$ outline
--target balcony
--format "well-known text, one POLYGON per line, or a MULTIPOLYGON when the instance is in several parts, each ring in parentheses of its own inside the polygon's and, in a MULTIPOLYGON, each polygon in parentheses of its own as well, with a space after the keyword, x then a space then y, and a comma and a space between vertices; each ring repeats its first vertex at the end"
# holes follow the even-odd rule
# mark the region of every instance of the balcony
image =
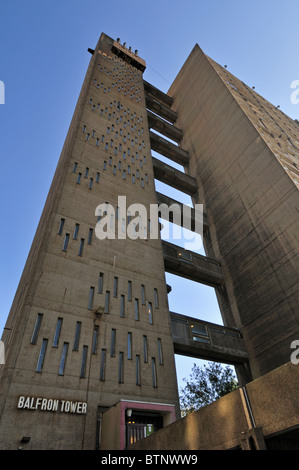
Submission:
POLYGON ((151 149, 163 155, 177 163, 183 166, 189 163, 189 155, 187 151, 176 145, 163 138, 151 131, 150 132, 150 137, 151 149))
POLYGON ((154 98, 158 100, 163 102, 166 106, 171 107, 173 103, 173 98, 163 92, 149 83, 148 81, 143 80, 144 88, 145 92, 150 95, 154 98))
POLYGON ((156 99, 152 96, 145 92, 145 95, 146 107, 151 111, 170 122, 172 124, 176 123, 177 117, 177 113, 170 108, 166 105, 156 99))
POLYGON ((239 329, 231 328, 200 320, 172 312, 170 312, 171 328, 175 354, 178 354, 191 357, 236 365, 245 363, 248 359, 248 355, 246 351, 245 345, 239 329))
POLYGON ((219 261, 198 254, 184 249, 176 245, 170 243, 163 240, 162 244, 164 259, 165 271, 200 283, 214 287, 218 287, 224 283, 224 278, 221 265, 219 261))
POLYGON ((162 162, 154 157, 152 157, 154 172, 154 177, 160 181, 169 185, 191 196, 197 194, 197 184, 196 180, 192 177, 162 162))
MULTIPOLYGON (((184 209, 185 205, 184 204, 165 195, 158 192, 156 192, 157 201, 159 205, 162 204, 166 204, 168 207, 173 206, 174 208, 178 207, 178 210, 173 212, 169 212, 169 222, 174 223, 179 220, 179 216, 181 217, 180 221, 179 226, 183 226, 183 219, 184 209)), ((191 231, 195 231, 195 212, 194 208, 188 208, 191 213, 190 218, 186 219, 191 231)), ((208 222, 206 214, 202 213, 203 221, 203 233, 208 229, 208 222)), ((185 211, 185 214, 189 214, 189 211, 185 211)))
POLYGON ((170 139, 178 143, 180 142, 183 136, 183 134, 182 130, 162 119, 160 117, 148 110, 147 109, 147 114, 149 127, 154 129, 158 132, 164 135, 170 139))

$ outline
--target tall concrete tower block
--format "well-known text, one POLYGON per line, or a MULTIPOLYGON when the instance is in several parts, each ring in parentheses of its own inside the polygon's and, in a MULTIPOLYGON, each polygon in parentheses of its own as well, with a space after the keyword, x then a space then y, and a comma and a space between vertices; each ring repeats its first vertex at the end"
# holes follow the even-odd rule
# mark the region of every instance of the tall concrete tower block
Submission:
POLYGON ((1 370, 0 448, 15 449, 25 446, 29 449, 123 449, 137 437, 174 421, 179 415, 178 393, 161 238, 150 237, 150 222, 126 211, 133 204, 142 204, 150 215, 150 203, 156 204, 156 197, 142 73, 146 65, 137 52, 102 34, 95 50, 91 50, 91 59, 44 209, 4 331, 5 363, 1 370), (99 239, 100 223, 102 233, 115 230, 115 238, 99 239))
MULTIPOLYGON (((37 231, 9 314, 0 345, 5 351, 5 364, 0 366, 0 449, 125 449, 153 433, 159 449, 159 436, 170 433, 167 446, 172 445, 172 429, 184 429, 185 421, 177 423, 180 413, 175 364, 175 353, 235 365, 241 388, 236 393, 239 405, 226 408, 227 425, 221 430, 226 434, 241 417, 240 434, 248 423, 245 385, 254 404, 252 391, 257 381, 290 362, 293 341, 299 340, 299 216, 299 125, 207 56, 196 45, 166 94, 143 79, 146 62, 130 47, 102 34, 95 49, 89 49, 91 59, 37 231), (186 295, 186 312, 170 312, 165 272, 213 287, 216 292, 223 320, 221 325, 188 316, 188 291, 186 295), (202 204, 202 235, 206 256, 161 239, 160 229, 164 219, 180 226, 186 212, 191 231, 195 231, 198 212, 197 204, 202 204), (156 191, 155 179, 191 196, 193 208, 156 191), (239 404, 246 410, 246 416, 240 415, 239 404), (169 164, 152 152, 163 155, 169 164)), ((199 441, 209 448, 215 448, 207 442, 218 434, 219 420, 204 413, 203 432, 192 434, 197 447, 199 441), (205 429, 211 430, 205 442, 205 429)), ((174 441, 179 449, 190 437, 190 431, 178 432, 174 441)), ((290 406, 286 427, 297 425, 290 406)), ((265 394, 271 403, 273 386, 265 394)), ((264 436, 275 431, 263 428, 264 436)), ((277 407, 267 407, 275 415, 277 407)), ((271 415, 265 422, 274 422, 271 415)))
POLYGON ((299 181, 299 123, 291 119, 249 87, 211 59, 196 45, 178 74, 168 92, 174 101, 172 109, 179 115, 176 124, 183 132, 181 144, 189 153, 189 163, 185 167, 186 173, 195 178, 198 185, 198 202, 203 203, 209 224, 204 240, 207 255, 220 260, 225 281, 216 291, 225 325, 240 328, 247 349, 253 379, 291 360, 291 341, 299 339, 299 181))

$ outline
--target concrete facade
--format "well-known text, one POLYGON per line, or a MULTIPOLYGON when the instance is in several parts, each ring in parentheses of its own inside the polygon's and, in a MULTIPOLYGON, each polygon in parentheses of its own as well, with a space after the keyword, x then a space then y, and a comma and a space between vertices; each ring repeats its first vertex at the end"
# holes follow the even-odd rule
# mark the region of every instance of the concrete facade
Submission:
MULTIPOLYGON (((96 207, 107 202, 117 208, 119 196, 125 196, 127 208, 134 203, 141 203, 148 209, 151 202, 156 203, 155 189, 142 75, 146 63, 138 55, 103 34, 92 54, 90 63, 44 210, 2 338, 6 349, 6 362, 1 371, 0 449, 18 449, 24 436, 31 438, 25 447, 29 449, 95 449, 99 444, 98 429, 102 414, 121 399, 173 405, 175 418, 179 416, 178 394, 161 239, 150 239, 148 225, 141 228, 147 239, 131 239, 99 240, 96 235, 96 207), (61 402, 80 402, 87 406, 85 413, 61 412, 61 402), (43 363, 38 372, 37 365, 44 344, 45 348, 43 363), (32 338, 38 319, 42 320, 36 338, 32 338), (18 407, 19 397, 30 398, 22 407, 18 407), (54 411, 50 400, 59 400, 59 409, 54 411)), ((122 218, 120 231, 128 223, 127 214, 119 212, 117 217, 122 218)))
POLYGON ((207 255, 220 260, 225 281, 224 285, 215 289, 225 325, 240 328, 247 348, 253 379, 287 362, 290 358, 290 344, 299 337, 299 276, 299 245, 298 241, 299 225, 298 213, 299 201, 299 162, 299 128, 298 124, 204 54, 196 45, 168 91, 173 100, 172 109, 179 115, 176 124, 183 132, 183 138, 180 144, 189 154, 189 163, 185 168, 187 174, 196 180, 199 192, 192 201, 203 203, 209 224, 209 232, 205 233, 204 242, 207 255))
MULTIPOLYGON (((286 432, 295 441, 299 424, 295 391, 298 381, 297 366, 289 362, 292 342, 299 339, 298 290, 299 129, 297 124, 205 55, 196 44, 167 94, 144 81, 142 75, 146 65, 136 52, 102 34, 95 50, 90 49, 91 59, 45 206, 3 334, 6 360, 0 371, 0 449, 125 449, 134 442, 134 449, 202 449, 261 448, 278 445, 276 435, 286 432), (207 257, 199 255, 161 239, 152 237, 152 220, 138 218, 135 211, 125 212, 131 204, 142 204, 150 215, 150 204, 177 202, 167 196, 155 192, 155 178, 190 195, 194 204, 203 204, 203 240, 207 257), (175 353, 236 365, 241 389, 181 421, 174 357, 175 353), (169 311, 165 271, 215 288, 224 324, 216 325, 169 311), (115 229, 115 238, 99 239, 100 228, 115 229), (152 156, 152 150, 169 158, 169 165, 152 156), (135 238, 126 236, 128 227, 142 236, 135 238), (181 165, 182 171, 171 167, 171 160, 181 165), (143 440, 149 429, 157 432, 143 440), (119 196, 127 198, 125 209, 119 196), (285 384, 278 395, 276 390, 281 383, 285 384)), ((169 221, 177 223, 175 211, 169 221)), ((194 208, 189 218, 194 226, 194 208)))
POLYGON ((299 450, 298 432, 299 414, 297 389, 299 384, 298 366, 290 362, 248 383, 244 389, 240 388, 213 403, 158 431, 152 435, 132 445, 131 450, 162 450, 166 449, 171 450, 299 450))

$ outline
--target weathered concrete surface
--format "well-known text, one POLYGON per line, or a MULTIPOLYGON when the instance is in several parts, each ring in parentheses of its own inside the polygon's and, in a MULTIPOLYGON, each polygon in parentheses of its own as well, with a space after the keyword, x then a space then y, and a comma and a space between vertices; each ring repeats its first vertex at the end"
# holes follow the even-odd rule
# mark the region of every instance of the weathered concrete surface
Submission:
MULTIPOLYGON (((199 228, 196 225, 196 218, 195 209, 192 207, 186 206, 180 202, 162 193, 156 192, 157 200, 158 205, 165 204, 169 209, 170 207, 174 210, 167 212, 167 220, 180 226, 183 226, 184 222, 186 227, 190 228, 191 231, 196 231, 194 230, 199 228), (188 215, 190 211, 190 216, 188 215)), ((202 231, 206 231, 208 228, 208 222, 206 214, 202 212, 202 222, 203 224, 202 231)), ((163 219, 163 210, 160 215, 163 219)))
MULTIPOLYGON (((148 211, 150 203, 156 203, 156 198, 142 72, 110 52, 114 40, 103 35, 93 53, 37 232, 7 321, 4 340, 6 351, 6 364, 2 369, 0 395, 0 448, 5 449, 17 449, 23 436, 31 436, 30 442, 25 445, 29 449, 95 449, 98 407, 110 407, 123 397, 157 403, 173 403, 179 413, 177 384, 172 337, 171 332, 161 239, 98 239, 95 232, 98 219, 95 212, 98 205, 108 202, 116 209, 119 196, 127 196, 127 207, 134 203, 144 204, 148 211), (87 402, 87 415, 67 414, 17 408, 18 395, 87 402), (48 340, 42 371, 36 373, 36 367, 43 339, 48 340), (38 313, 44 316, 35 345, 30 342, 38 313), (52 346, 58 317, 63 319, 58 346, 52 346), (59 373, 64 342, 69 344, 63 375, 59 373), (82 322, 78 351, 73 347, 77 322, 82 322), (148 363, 143 360, 143 338, 146 334, 150 357, 148 363), (136 384, 136 355, 140 356, 141 385, 136 384), (157 388, 152 383, 152 357, 156 358, 157 388), (158 337, 162 344, 164 364, 158 364, 158 337), (85 374, 81 376, 83 347, 88 348, 85 366, 85 374), (105 302, 106 292, 110 292, 109 313, 102 313, 105 302), (127 359, 129 331, 132 335, 132 359, 127 359), (123 352, 123 377, 119 379, 119 354, 123 352), (102 356, 106 350, 104 379, 100 380, 102 356), (128 76, 123 90, 114 76, 128 76), (111 354, 112 328, 116 331, 115 352, 111 354), (132 300, 128 299, 128 281, 132 283, 132 300), (149 301, 152 305, 153 321, 149 322, 149 301), (139 317, 135 317, 135 299, 138 299, 139 317), (118 277, 118 290, 114 295, 114 277, 118 277), (92 349, 96 327, 98 332, 96 347, 92 349), (80 240, 84 240, 83 254, 79 255, 80 240), (66 234, 70 236, 67 248, 63 250, 66 234), (75 224, 79 224, 78 238, 74 237, 75 224), (121 296, 125 297, 124 309, 121 315, 121 296), (103 276, 102 290, 98 289, 101 272, 103 276), (145 303, 141 295, 142 284, 145 288, 145 303), (58 234, 61 219, 64 219, 63 230, 58 234), (91 287, 94 289, 90 307, 89 302, 91 287), (94 230, 92 240, 88 243, 90 230, 94 230), (156 306, 154 289, 157 289, 158 301, 156 306), (130 88, 134 81, 134 93, 130 88)), ((127 228, 127 212, 122 217, 127 228)), ((143 233, 149 234, 148 227, 142 227, 143 233)))
POLYGON ((176 123, 177 117, 177 113, 168 106, 164 104, 147 93, 145 93, 146 103, 147 108, 160 116, 168 121, 172 124, 176 123))
POLYGON ((248 355, 245 348, 244 342, 239 331, 235 329, 229 328, 219 325, 172 312, 170 312, 171 326, 174 345, 174 352, 177 354, 230 364, 236 365, 246 363, 248 359, 248 355))
POLYGON ((164 258, 165 270, 168 272, 214 287, 223 284, 224 280, 221 265, 217 260, 211 259, 197 253, 183 249, 178 246, 163 240, 162 243, 164 258))
POLYGON ((164 135, 170 139, 178 143, 179 143, 182 138, 183 134, 182 131, 175 126, 169 123, 155 114, 153 113, 149 110, 147 110, 147 115, 148 119, 149 127, 154 129, 158 132, 164 135))
POLYGON ((251 411, 254 421, 253 427, 249 411, 244 400, 244 395, 241 389, 236 390, 213 403, 181 419, 135 444, 131 448, 135 450, 223 450, 245 448, 243 440, 256 433, 264 438, 264 444, 260 441, 261 448, 272 449, 298 449, 298 439, 293 438, 295 430, 299 431, 299 400, 297 391, 299 386, 299 380, 298 365, 288 363, 247 384, 246 388, 251 411))
POLYGON ((154 173, 154 177, 159 180, 187 194, 191 195, 195 195, 197 191, 197 184, 196 179, 189 175, 180 171, 173 167, 161 161, 154 157, 152 157, 154 173))
POLYGON ((159 135, 151 131, 150 130, 151 149, 163 155, 181 165, 186 165, 189 160, 189 156, 187 151, 180 147, 159 136, 159 135))
POLYGON ((149 94, 150 95, 154 98, 166 105, 166 106, 171 107, 173 103, 173 101, 172 97, 165 93, 160 90, 145 80, 143 80, 144 87, 145 93, 149 94))
POLYGON ((299 245, 298 241, 299 225, 298 211, 299 205, 299 194, 296 178, 296 168, 293 163, 291 173, 282 164, 288 154, 289 162, 299 161, 296 146, 299 141, 299 128, 297 124, 221 67, 208 58, 196 45, 170 88, 169 93, 174 100, 173 109, 179 114, 176 124, 183 132, 182 147, 189 151, 190 161, 187 173, 196 179, 198 186, 198 198, 194 198, 194 202, 203 203, 209 222, 209 232, 205 234, 204 241, 207 255, 221 260, 225 281, 225 289, 216 289, 225 325, 240 327, 248 350, 253 376, 257 377, 288 361, 290 356, 290 343, 299 337, 299 245))

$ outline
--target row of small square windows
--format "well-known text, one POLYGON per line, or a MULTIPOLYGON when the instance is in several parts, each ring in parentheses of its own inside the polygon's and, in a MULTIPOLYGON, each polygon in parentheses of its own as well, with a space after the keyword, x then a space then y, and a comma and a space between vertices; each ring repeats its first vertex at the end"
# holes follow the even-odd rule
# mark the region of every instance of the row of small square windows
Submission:
MULTIPOLYGON (((113 132, 115 131, 115 138, 118 138, 119 136, 123 136, 123 139, 125 143, 128 138, 129 141, 130 137, 130 132, 128 132, 130 129, 133 133, 135 130, 140 137, 144 132, 143 128, 139 129, 137 129, 137 125, 136 124, 129 129, 128 128, 127 134, 125 135, 123 135, 123 130, 121 127, 119 130, 115 130, 114 124, 112 124, 110 129, 109 125, 107 128, 106 134, 110 134, 110 131, 113 132)), ((128 123, 124 122, 124 128, 126 128, 127 124, 128 123)), ((137 144, 136 139, 138 138, 135 138, 135 141, 137 144)), ((128 125, 129 126, 130 126, 129 122, 128 125)))
MULTIPOLYGON (((112 102, 109 103, 109 108, 112 108, 112 106, 116 106, 116 111, 118 112, 122 111, 122 109, 125 117, 127 117, 128 121, 123 120, 123 116, 121 114, 120 116, 116 118, 116 124, 119 124, 120 122, 124 122, 124 127, 125 129, 127 125, 130 126, 130 121, 131 119, 134 123, 134 119, 137 119, 137 123, 143 122, 143 117, 141 116, 137 116, 136 112, 132 113, 131 114, 129 108, 123 110, 123 104, 119 103, 121 102, 116 102, 116 100, 114 100, 113 105, 112 102)), ((108 108, 106 105, 105 109, 99 107, 101 106, 99 102, 95 105, 92 98, 89 98, 89 103, 94 111, 97 106, 97 109, 100 109, 100 115, 103 116, 105 111, 105 114, 108 114, 108 108)), ((112 117, 115 118, 116 114, 114 110, 112 113, 112 117)), ((108 115, 109 121, 111 118, 111 114, 108 115)), ((137 126, 135 123, 134 128, 136 130, 137 130, 137 126)), ((131 129, 133 132, 133 129, 131 125, 131 129)))
MULTIPOLYGON (((131 87, 129 83, 124 82, 124 79, 118 79, 118 82, 124 84, 117 90, 119 91, 124 89, 124 87, 127 87, 127 91, 128 90, 134 91, 133 90, 138 94, 140 93, 140 89, 138 88, 137 87, 135 91, 135 85, 131 85, 131 87)), ((110 92, 110 87, 108 86, 107 85, 107 89, 102 81, 100 84, 97 80, 98 79, 94 79, 94 84, 95 84, 97 88, 103 88, 105 94, 107 91, 110 92)), ((111 85, 111 88, 113 88, 117 86, 117 84, 112 82, 111 85)), ((115 78, 114 75, 113 78, 115 78)))
MULTIPOLYGON (((112 62, 111 61, 115 64, 113 71, 118 70, 124 69, 132 72, 129 73, 132 74, 136 75, 136 68, 129 63, 127 62, 125 62, 121 59, 115 56, 113 57, 110 56, 106 53, 100 50, 98 50, 98 53, 102 55, 103 59, 108 60, 108 62, 112 62)), ((99 62, 98 67, 99 67, 103 64, 101 64, 99 62)))
MULTIPOLYGON (((112 106, 116 107, 117 112, 119 112, 123 111, 124 115, 125 116, 126 116, 132 120, 134 119, 132 118, 138 118, 138 123, 139 121, 139 119, 136 112, 132 112, 129 107, 125 108, 123 104, 119 101, 114 100, 113 103, 111 100, 109 103, 109 107, 112 108, 112 106)), ((93 104, 93 100, 90 96, 89 100, 89 104, 93 104)), ((142 123, 143 119, 142 115, 140 115, 140 116, 140 120, 142 123)), ((100 102, 96 105, 99 107, 100 106, 100 102)), ((106 107, 106 111, 107 113, 107 109, 106 107)))
MULTIPOLYGON (((112 70, 111 72, 107 71, 106 72, 107 77, 108 75, 112 75, 112 77, 112 79, 117 80, 115 81, 124 85, 122 86, 127 86, 127 89, 131 90, 135 90, 135 85, 131 83, 135 83, 138 84, 139 82, 138 80, 134 80, 134 78, 130 78, 125 75, 124 76, 123 78, 118 78, 118 74, 113 75, 112 74, 112 70), (128 84, 127 82, 128 80, 128 84)), ((140 88, 136 88, 136 93, 140 93, 140 88)), ((114 84, 112 81, 111 85, 112 89, 115 85, 116 86, 116 83, 114 84)), ((94 83, 96 84, 98 83, 96 79, 94 79, 94 83)), ((102 89, 104 86, 104 85, 102 82, 101 85, 102 89)), ((100 69, 101 72, 104 72, 102 71, 104 70, 100 69)))
MULTIPOLYGON (((119 136, 123 137, 123 141, 125 144, 130 142, 130 138, 131 136, 129 131, 126 135, 123 135, 123 133, 122 129, 119 129, 119 131, 115 131, 115 137, 118 140, 119 136)), ((138 141, 138 138, 136 137, 133 139, 131 139, 131 146, 134 146, 135 142, 137 145, 138 141)), ((139 143, 139 148, 140 150, 145 147, 145 144, 143 140, 141 145, 141 143, 139 143)), ((110 127, 107 127, 107 130, 106 132, 109 136, 110 132, 110 127)), ((111 148, 113 145, 113 141, 111 138, 110 143, 111 148)), ((111 132, 113 132, 114 131, 114 127, 112 124, 111 128, 111 132)), ((138 135, 140 136, 141 131, 143 134, 143 128, 142 131, 138 130, 138 135)), ((104 140, 104 137, 102 134, 101 142, 105 141, 104 140)), ((122 150, 122 144, 118 144, 120 145, 119 150, 122 150)), ((131 129, 132 131, 133 129, 133 125, 131 129)), ((95 133, 94 136, 95 138, 95 133)))
POLYGON ((104 66, 100 64, 98 64, 98 70, 102 73, 103 73, 107 76, 112 76, 112 79, 118 80, 118 82, 120 82, 124 83, 124 79, 125 79, 130 83, 135 83, 136 85, 140 84, 141 81, 139 77, 135 72, 136 71, 128 70, 126 66, 120 65, 120 67, 113 67, 113 69, 112 70, 110 66, 109 69, 104 66), (124 70, 120 69, 124 68, 124 70))
MULTIPOLYGON (((48 338, 43 338, 39 354, 36 368, 36 372, 42 373, 48 342, 48 338)), ((64 376, 66 362, 69 346, 69 342, 64 342, 58 371, 58 375, 64 376)), ((38 313, 34 327, 31 342, 33 345, 37 344, 38 336, 44 314, 38 313)), ((58 317, 54 334, 52 346, 57 349, 62 328, 63 318, 58 317)), ((80 370, 80 378, 85 378, 87 361, 88 349, 88 345, 83 345, 82 356, 80 370)), ((105 381, 106 377, 106 349, 102 349, 101 353, 100 372, 99 377, 100 381, 105 381)), ((98 347, 99 325, 94 325, 92 340, 91 353, 96 356, 98 347)), ((78 321, 76 324, 73 347, 73 351, 79 351, 79 346, 82 323, 78 321)), ((124 379, 124 352, 119 351, 119 360, 118 379, 119 383, 123 383, 124 379)), ((127 359, 132 361, 133 355, 133 337, 132 332, 127 332, 127 359)), ((114 358, 116 355, 116 329, 112 328, 111 332, 110 353, 110 357, 114 358)), ((136 355, 136 385, 141 385, 140 366, 140 353, 136 355)), ((148 339, 146 335, 143 335, 143 357, 144 363, 148 363, 148 339)), ((157 387, 156 357, 152 357, 151 360, 152 369, 153 387, 157 387)), ((158 338, 157 341, 159 365, 163 365, 163 355, 161 338, 158 338)))
MULTIPOLYGON (((113 139, 110 139, 110 148, 114 148, 114 155, 118 155, 118 151, 120 152, 124 151, 122 155, 124 160, 126 160, 126 157, 131 157, 132 163, 136 163, 134 162, 140 161, 140 165, 141 169, 143 167, 143 163, 146 163, 146 157, 144 156, 139 158, 139 154, 138 151, 132 151, 132 154, 130 148, 126 148, 126 150, 123 150, 121 142, 120 144, 119 142, 118 147, 114 147, 114 143, 113 139)), ((109 144, 106 140, 105 145, 105 151, 109 151, 109 144)), ((101 142, 104 143, 105 139, 105 136, 102 136, 101 142)), ((139 148, 139 150, 143 150, 141 149, 139 148)))
MULTIPOLYGON (((114 75, 113 74, 113 78, 118 78, 118 76, 124 76, 124 78, 128 78, 131 76, 134 78, 130 78, 130 81, 134 81, 135 78, 137 83, 137 81, 136 74, 132 71, 128 71, 125 69, 114 75)), ((100 64, 98 64, 98 69, 100 72, 104 72, 107 75, 112 75, 112 73, 117 71, 121 69, 121 67, 114 67, 112 70, 107 68, 108 67, 103 66, 100 64)))
MULTIPOLYGON (((94 130, 90 131, 92 132, 87 132, 87 128, 86 125, 83 125, 82 132, 87 135, 86 136, 85 140, 90 142, 90 138, 94 138, 97 146, 101 145, 100 144, 100 143, 104 143, 105 137, 104 133, 101 135, 101 139, 98 137, 96 137, 96 131, 94 130)), ((135 144, 138 144, 139 151, 143 149, 141 148, 145 148, 145 142, 143 141, 138 143, 138 139, 136 136, 133 140, 132 138, 130 142, 131 143, 131 147, 135 147, 135 144)), ((124 143, 129 144, 129 139, 127 142, 127 136, 124 136, 123 141, 124 139, 124 143)), ((122 146, 121 142, 118 146, 118 147, 120 151, 122 150, 122 146)), ((108 143, 106 142, 105 150, 108 150, 108 143)))
MULTIPOLYGON (((123 160, 126 160, 129 156, 133 164, 137 163, 138 160, 141 168, 147 163, 147 159, 145 155, 139 157, 139 155, 138 151, 135 151, 135 154, 131 153, 131 149, 129 148, 125 151, 123 151, 122 156, 123 156, 123 160)), ((73 168, 73 172, 76 173, 78 163, 76 161, 73 168)), ((105 144, 105 150, 108 151, 109 149, 109 144, 107 141, 105 144)), ((111 140, 110 143, 110 147, 114 148, 113 147, 113 140, 111 140)), ((114 154, 117 155, 117 147, 115 147, 114 150, 114 154)), ((112 156, 110 156, 109 159, 109 164, 111 165, 112 156)), ((122 147, 119 146, 118 149, 121 153, 122 147)), ((104 136, 102 136, 102 138, 101 142, 104 142, 104 136)), ((99 178, 99 173, 97 173, 97 178, 99 178)), ((86 172, 85 170, 85 177, 87 177, 86 172)))
MULTIPOLYGON (((136 117, 138 124, 143 122, 143 116, 137 116, 136 112, 130 114, 130 109, 128 108, 123 110, 124 117, 126 116, 128 120, 123 119, 122 113, 120 116, 116 116, 116 112, 114 111, 109 113, 109 110, 107 106, 104 108, 106 109, 100 108, 100 103, 98 103, 96 108, 100 109, 100 115, 108 114, 108 120, 111 120, 112 118, 116 118, 115 121, 116 124, 123 123, 123 127, 126 128, 128 125, 133 133, 135 130, 139 136, 144 133, 143 127, 140 130, 135 122, 134 126, 130 123, 130 119, 133 123, 136 117)), ((116 106, 117 113, 122 110, 123 106, 120 102, 116 103, 115 99, 113 105, 116 106)), ((89 103, 92 107, 92 110, 95 110, 95 104, 93 104, 93 99, 89 97, 89 103)), ((83 132, 86 133, 86 126, 83 126, 83 132)), ((92 136, 95 137, 95 130, 93 130, 92 136)), ((112 102, 110 102, 109 107, 112 108, 112 102)), ((114 130, 114 124, 112 124, 111 129, 114 130)), ((90 134, 86 138, 88 141, 90 134)), ((122 129, 119 130, 122 132, 122 129)))
MULTIPOLYGON (((98 50, 98 53, 102 55, 103 59, 108 60, 108 62, 114 61, 113 62, 114 64, 118 64, 113 68, 113 71, 124 69, 124 70, 129 72, 130 71, 129 75, 133 75, 136 77, 142 76, 142 74, 137 72, 135 66, 133 66, 129 63, 122 60, 117 57, 112 57, 100 50, 98 50)), ((99 69, 101 66, 101 64, 98 64, 99 69)), ((125 71, 121 72, 119 73, 125 73, 123 72, 125 71)), ((106 67, 103 68, 106 70, 106 67)))
MULTIPOLYGON (((117 119, 115 121, 117 125, 121 123, 122 123, 124 129, 128 128, 131 132, 135 132, 140 136, 145 133, 143 128, 137 128, 137 124, 132 125, 129 121, 123 121, 123 118, 121 114, 119 117, 116 117, 116 113, 114 111, 112 114, 108 112, 108 107, 105 107, 105 111, 103 108, 100 108, 100 103, 98 103, 97 108, 100 109, 100 116, 104 116, 104 114, 108 114, 108 120, 112 120, 110 119, 115 118, 117 119)), ((90 99, 89 103, 91 104, 92 110, 93 111, 95 110, 96 106, 92 103, 92 99, 90 99)), ((138 123, 142 122, 142 117, 140 118, 141 119, 137 118, 138 123)), ((123 131, 121 127, 119 130, 121 136, 123 131)), ((113 132, 114 128, 114 124, 111 125, 111 129, 113 132)), ((110 129, 109 127, 106 129, 110 129)))
MULTIPOLYGON (((134 99, 136 98, 136 100, 137 103, 141 101, 141 97, 136 97, 136 95, 134 94, 139 94, 140 92, 141 91, 136 91, 135 93, 132 93, 126 92, 128 91, 124 89, 124 86, 117 86, 115 83, 115 88, 117 87, 118 92, 124 91, 124 96, 128 96, 127 95, 131 98, 129 99, 134 99)), ((113 89, 114 87, 114 83, 111 84, 111 89, 110 86, 104 87, 104 85, 102 82, 101 84, 97 82, 96 78, 94 81, 94 85, 95 84, 97 89, 99 89, 101 87, 103 88, 103 92, 106 93, 110 93, 112 87, 113 89)))
MULTIPOLYGON (((112 71, 114 72, 115 72, 123 68, 125 69, 121 71, 120 70, 119 75, 123 75, 126 77, 127 75, 125 74, 128 74, 128 76, 138 77, 134 70, 131 70, 126 67, 126 65, 121 65, 118 67, 114 67, 113 70, 111 71, 107 71, 109 70, 104 66, 102 64, 98 64, 98 69, 102 72, 106 72, 106 74, 112 74, 112 71)), ((118 74, 116 74, 116 77, 118 77, 118 74)))
MULTIPOLYGON (((144 178, 140 176, 140 172, 138 168, 133 173, 130 165, 127 165, 127 169, 122 169, 122 163, 123 162, 119 161, 117 166, 113 164, 113 160, 110 155, 108 163, 106 159, 103 164, 103 170, 106 171, 108 166, 113 167, 113 175, 117 175, 117 169, 122 172, 122 177, 125 181, 127 179, 127 175, 132 178, 132 183, 135 184, 137 179, 138 181, 140 178, 141 186, 144 189, 144 183, 148 183, 148 175, 149 174, 145 173, 144 178)), ((76 184, 81 184, 82 174, 80 171, 77 176, 76 184)), ((89 189, 93 189, 94 178, 90 176, 89 181, 89 189)), ((96 175, 95 182, 98 183, 100 182, 100 172, 97 172, 96 175)), ((88 178, 89 169, 87 166, 85 170, 84 178, 88 178)), ((73 172, 76 173, 77 165, 77 161, 74 164, 73 172)), ((132 156, 132 163, 135 163, 135 158, 136 157, 132 156)), ((140 160, 140 167, 144 166, 142 160, 140 160)))
MULTIPOLYGON (((127 168, 122 170, 122 177, 125 181, 127 178, 127 176, 131 176, 132 183, 135 184, 137 178, 138 181, 139 179, 140 178, 141 187, 144 188, 144 182, 148 183, 148 176, 146 173, 144 178, 140 177, 138 168, 137 170, 136 168, 136 173, 132 173, 130 165, 128 165, 127 168)), ((113 174, 116 175, 117 173, 117 166, 113 164, 113 174)), ((122 167, 122 162, 118 162, 118 170, 121 171, 122 167)), ((104 165, 103 169, 107 171, 107 161, 104 161, 104 165)), ((109 160, 109 165, 112 166, 112 157, 110 157, 109 160)))

